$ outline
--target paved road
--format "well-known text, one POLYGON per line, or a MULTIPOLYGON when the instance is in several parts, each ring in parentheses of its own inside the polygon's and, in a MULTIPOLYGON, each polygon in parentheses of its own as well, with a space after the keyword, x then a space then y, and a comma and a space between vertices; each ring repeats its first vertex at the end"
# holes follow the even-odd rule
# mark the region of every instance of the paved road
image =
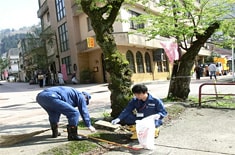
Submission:
MULTIPOLYGON (((30 132, 48 128, 48 122, 47 115, 43 109, 35 102, 35 96, 44 88, 41 88, 37 85, 30 85, 26 83, 11 83, 0 81, 0 135, 9 134, 29 133, 30 132)), ((103 114, 110 111, 110 99, 109 101, 110 92, 108 91, 107 84, 84 84, 80 85, 69 85, 83 91, 87 91, 91 93, 92 97, 89 107, 89 110, 92 117, 103 117, 103 114)), ((0 154, 13 154, 11 153, 26 155, 30 154, 35 153, 35 149, 43 151, 48 149, 54 146, 62 144, 67 142, 66 135, 62 136, 58 139, 61 143, 56 142, 50 139, 47 135, 50 135, 50 130, 37 137, 38 139, 37 147, 33 148, 32 145, 35 145, 35 142, 29 141, 23 144, 24 146, 23 148, 20 144, 12 148, 1 148, 0 154)), ((163 135, 161 131, 161 137, 159 137, 157 144, 157 154, 181 154, 186 150, 186 154, 199 153, 198 148, 193 150, 187 149, 181 149, 185 146, 174 148, 174 146, 178 146, 174 143, 169 143, 167 144, 163 142, 165 138, 161 139, 164 135, 168 135, 164 131, 169 132, 168 129, 172 130, 173 126, 165 130, 163 130, 163 135), (172 144, 172 146, 166 146, 172 144)), ((145 83, 147 84, 150 93, 161 98, 163 98, 167 96, 169 85, 169 81, 150 81, 145 83)), ((200 80, 192 79, 190 87, 191 91, 189 96, 198 96, 198 89, 201 84, 207 82, 214 82, 205 77, 200 80)), ((218 87, 217 90, 219 92, 225 92, 229 93, 234 92, 234 86, 226 86, 226 90, 224 87, 218 87)), ((232 76, 224 76, 222 77, 218 77, 218 82, 232 81, 232 76)), ((214 92, 215 88, 212 86, 208 86, 204 88, 204 92, 214 92)), ((66 124, 67 120, 62 115, 60 124, 66 124)), ((144 152, 142 154, 155 154, 156 152, 152 151, 144 152)), ((172 137, 165 137, 171 139, 175 139, 172 137)), ((232 152, 227 151, 229 155, 232 152)), ((199 113, 196 110, 195 113, 199 113)), ((181 139, 176 139, 177 141, 181 139)), ((211 152, 213 153, 213 149, 211 152)))

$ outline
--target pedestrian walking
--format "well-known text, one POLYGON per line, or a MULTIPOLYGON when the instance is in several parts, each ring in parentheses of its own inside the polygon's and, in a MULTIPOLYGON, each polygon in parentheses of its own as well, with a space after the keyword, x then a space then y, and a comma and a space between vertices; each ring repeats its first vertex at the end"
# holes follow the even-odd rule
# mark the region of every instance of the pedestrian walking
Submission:
POLYGON ((43 84, 44 82, 43 83, 44 79, 44 73, 43 75, 42 71, 39 71, 37 75, 37 79, 40 87, 41 88, 45 85, 43 84))
POLYGON ((87 106, 89 103, 89 99, 92 97, 86 92, 81 92, 71 87, 63 86, 57 86, 55 87, 51 87, 44 90, 37 95, 36 100, 41 107, 45 109, 49 116, 49 121, 51 126, 52 132, 52 137, 55 138, 61 134, 58 131, 58 124, 61 114, 65 115, 67 117, 68 121, 67 129, 68 133, 68 140, 83 140, 87 138, 78 135, 77 131, 77 127, 79 120, 79 116, 80 114, 85 124, 91 132, 95 132, 97 130, 92 126, 87 106), (75 108, 78 107, 78 109, 75 108))
POLYGON ((217 80, 216 76, 216 72, 217 68, 215 64, 213 63, 211 63, 208 67, 210 79, 212 79, 212 76, 214 76, 215 80, 217 80))

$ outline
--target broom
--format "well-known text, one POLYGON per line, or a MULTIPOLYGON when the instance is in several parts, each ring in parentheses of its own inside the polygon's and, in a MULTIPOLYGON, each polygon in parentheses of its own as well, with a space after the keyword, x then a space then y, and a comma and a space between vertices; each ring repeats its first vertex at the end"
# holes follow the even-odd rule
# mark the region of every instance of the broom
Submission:
POLYGON ((125 148, 130 149, 136 151, 142 150, 141 149, 143 148, 135 147, 131 146, 118 143, 115 142, 102 139, 90 136, 86 136, 79 134, 80 135, 91 139, 94 140, 98 141, 103 142, 114 145, 125 148))
POLYGON ((51 129, 45 129, 43 130, 37 131, 29 133, 22 134, 16 135, 1 135, 0 138, 0 146, 10 146, 29 139, 36 135, 40 134, 49 130, 51 129))
MULTIPOLYGON (((90 135, 77 134, 83 137, 85 137, 89 139, 98 141, 108 143, 106 144, 111 144, 117 146, 129 149, 136 151, 138 151, 142 149, 142 148, 135 147, 123 144, 122 144, 115 142, 99 138, 94 137, 90 135)), ((67 130, 62 130, 65 132, 67 132, 67 130)))

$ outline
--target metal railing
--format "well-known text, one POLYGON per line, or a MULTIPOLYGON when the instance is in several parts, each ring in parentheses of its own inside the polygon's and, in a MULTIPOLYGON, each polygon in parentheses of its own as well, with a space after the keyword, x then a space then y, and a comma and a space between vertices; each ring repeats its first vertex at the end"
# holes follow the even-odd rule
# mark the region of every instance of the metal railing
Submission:
POLYGON ((199 99, 198 103, 199 101, 199 106, 201 106, 201 101, 202 103, 201 98, 202 100, 202 95, 215 95, 217 100, 219 94, 220 95, 225 95, 223 96, 228 95, 235 96, 235 94, 231 93, 228 94, 227 92, 227 94, 221 93, 218 94, 217 91, 217 87, 215 86, 220 85, 231 85, 229 86, 234 85, 235 85, 235 83, 218 83, 214 82, 216 83, 204 83, 200 85, 199 90, 199 99), (214 85, 215 93, 202 93, 202 87, 207 85, 214 85))

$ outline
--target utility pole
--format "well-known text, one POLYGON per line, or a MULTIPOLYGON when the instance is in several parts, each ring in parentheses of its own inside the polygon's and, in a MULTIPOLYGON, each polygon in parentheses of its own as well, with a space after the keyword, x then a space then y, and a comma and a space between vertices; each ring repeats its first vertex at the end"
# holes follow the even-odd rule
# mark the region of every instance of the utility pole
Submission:
POLYGON ((234 83, 235 78, 234 77, 234 45, 232 41, 232 78, 233 76, 232 80, 234 83))

